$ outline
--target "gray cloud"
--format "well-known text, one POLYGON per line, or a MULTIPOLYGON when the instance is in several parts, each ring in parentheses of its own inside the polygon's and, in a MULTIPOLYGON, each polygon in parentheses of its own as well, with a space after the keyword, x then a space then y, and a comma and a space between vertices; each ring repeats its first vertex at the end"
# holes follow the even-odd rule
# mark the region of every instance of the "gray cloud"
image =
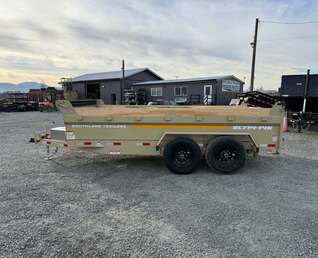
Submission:
POLYGON ((1 32, 0 33, 0 47, 6 49, 20 51, 29 52, 27 51, 32 51, 32 39, 23 38, 16 36, 8 36, 8 35, 1 32))
POLYGON ((68 24, 69 31, 79 40, 83 42, 87 41, 94 42, 98 41, 104 43, 105 45, 110 44, 125 45, 125 43, 129 42, 131 51, 138 51, 138 48, 143 50, 143 52, 148 54, 152 51, 157 51, 164 56, 179 55, 186 56, 190 59, 194 60, 196 56, 205 56, 208 58, 218 58, 237 61, 242 61, 243 57, 238 47, 235 47, 235 44, 216 44, 213 48, 205 43, 202 44, 195 39, 195 35, 191 36, 191 34, 185 35, 181 33, 174 35, 165 35, 153 33, 126 31, 122 31, 111 29, 104 30, 93 27, 78 21, 73 21, 68 24))
POLYGON ((36 35, 32 36, 37 39, 48 40, 55 40, 58 36, 59 38, 60 34, 51 28, 43 20, 43 23, 40 23, 33 20, 28 20, 25 19, 18 21, 15 25, 16 30, 20 29, 27 30, 30 32, 32 32, 36 35))

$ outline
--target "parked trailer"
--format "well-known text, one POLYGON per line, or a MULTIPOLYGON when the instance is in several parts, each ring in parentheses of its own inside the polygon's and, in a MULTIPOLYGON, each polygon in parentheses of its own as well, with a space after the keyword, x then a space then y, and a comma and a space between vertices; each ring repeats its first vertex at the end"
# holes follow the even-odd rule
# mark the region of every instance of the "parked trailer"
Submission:
POLYGON ((96 106, 82 107, 73 107, 69 101, 57 101, 57 106, 64 114, 65 127, 55 128, 50 129, 50 139, 45 140, 48 145, 62 146, 111 155, 129 155, 162 156, 167 167, 173 172, 180 174, 187 174, 192 172, 201 164, 203 156, 211 169, 226 173, 230 173, 239 169, 243 166, 247 155, 256 157, 259 151, 278 153, 281 147, 283 111, 281 106, 276 104, 271 108, 252 108, 245 105, 237 106, 117 106, 104 105, 102 101, 97 101, 96 106))

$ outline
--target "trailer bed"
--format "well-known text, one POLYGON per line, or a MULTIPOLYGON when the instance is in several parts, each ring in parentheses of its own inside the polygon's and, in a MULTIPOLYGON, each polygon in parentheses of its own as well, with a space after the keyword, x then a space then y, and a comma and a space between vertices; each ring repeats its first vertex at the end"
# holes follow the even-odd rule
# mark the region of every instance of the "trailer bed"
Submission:
POLYGON ((96 108, 96 106, 84 107, 75 107, 74 110, 77 115, 87 117, 93 116, 94 117, 119 116, 136 117, 136 116, 161 118, 170 115, 174 115, 177 117, 202 116, 210 117, 231 115, 240 116, 246 117, 251 116, 257 117, 268 116, 271 109, 267 108, 247 108, 243 106, 181 106, 129 106, 107 105, 96 108))
POLYGON ((124 155, 163 156, 170 145, 176 141, 181 141, 181 145, 195 146, 196 151, 203 154, 208 153, 212 143, 225 142, 231 142, 242 149, 248 154, 255 156, 261 150, 278 153, 281 146, 283 110, 281 106, 275 105, 271 108, 255 108, 244 105, 238 106, 181 106, 118 106, 105 105, 98 100, 96 106, 84 107, 73 107, 69 101, 58 101, 57 106, 64 114, 65 129, 59 128, 51 130, 51 139, 47 139, 49 144, 63 145, 67 147, 79 148, 88 151, 111 155, 124 155), (64 138, 63 133, 65 134, 65 141, 60 141, 64 138))

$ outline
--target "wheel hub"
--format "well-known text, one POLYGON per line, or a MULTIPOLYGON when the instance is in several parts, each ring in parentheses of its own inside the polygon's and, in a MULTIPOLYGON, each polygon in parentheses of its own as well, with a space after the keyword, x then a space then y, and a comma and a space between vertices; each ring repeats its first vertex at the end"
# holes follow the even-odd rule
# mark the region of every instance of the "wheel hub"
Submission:
POLYGON ((236 157, 236 152, 233 150, 228 149, 225 149, 221 150, 218 156, 218 159, 221 161, 225 161, 225 162, 234 160, 236 157))
POLYGON ((175 158, 177 162, 181 163, 185 163, 189 161, 191 158, 191 152, 188 150, 182 149, 178 151, 177 150, 175 158))

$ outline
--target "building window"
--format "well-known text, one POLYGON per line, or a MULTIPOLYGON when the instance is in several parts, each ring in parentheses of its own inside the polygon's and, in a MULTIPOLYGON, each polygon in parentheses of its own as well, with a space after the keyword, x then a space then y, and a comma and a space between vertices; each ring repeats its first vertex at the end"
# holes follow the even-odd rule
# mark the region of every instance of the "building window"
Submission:
POLYGON ((175 96, 187 96, 188 94, 188 87, 184 86, 179 86, 181 87, 175 87, 175 96))
POLYGON ((151 88, 151 96, 162 96, 162 87, 158 87, 156 88, 151 88))

